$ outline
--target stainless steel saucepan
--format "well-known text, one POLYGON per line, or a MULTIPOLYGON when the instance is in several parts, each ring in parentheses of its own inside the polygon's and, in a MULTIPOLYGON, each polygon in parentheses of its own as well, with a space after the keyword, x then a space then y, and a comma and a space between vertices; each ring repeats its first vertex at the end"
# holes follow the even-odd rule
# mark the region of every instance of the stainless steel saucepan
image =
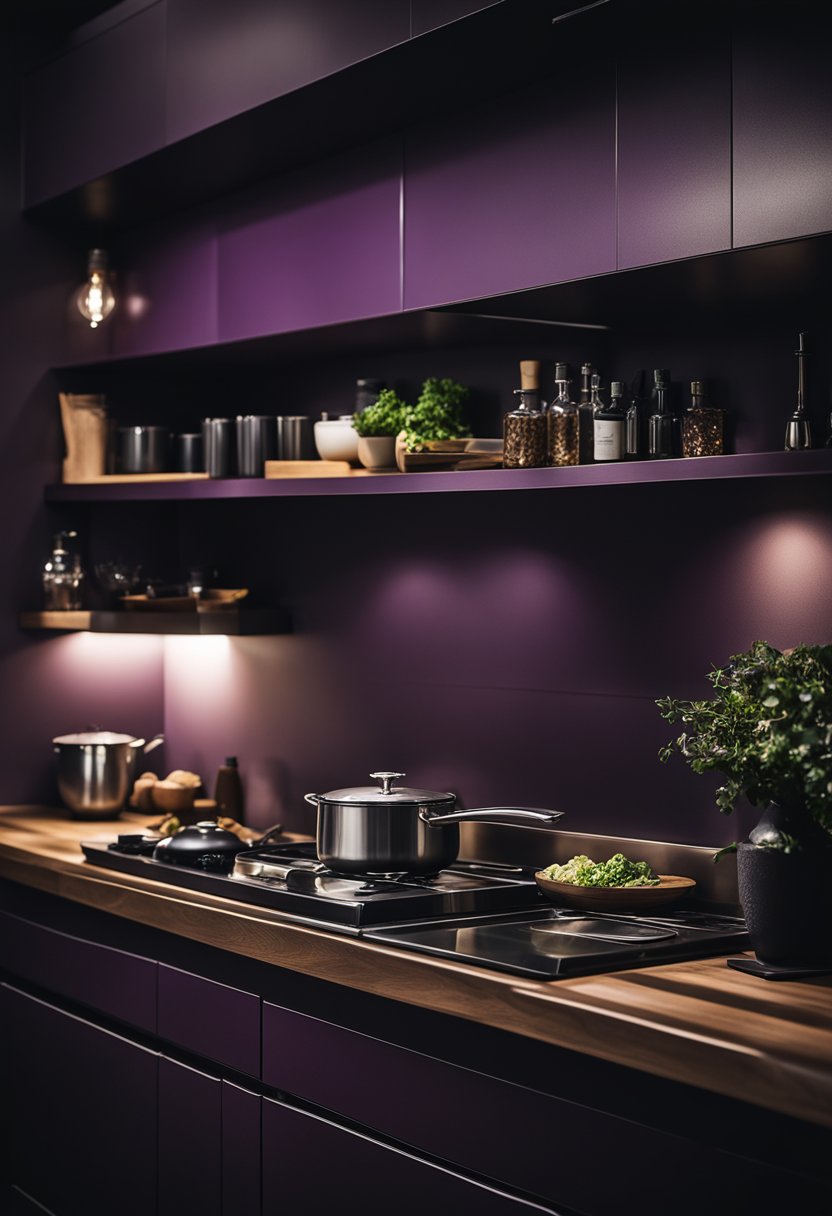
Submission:
POLYGON ((52 740, 58 760, 58 787, 62 799, 78 818, 107 818, 122 809, 131 788, 137 755, 141 752, 147 753, 163 742, 164 736, 159 734, 149 741, 126 734, 94 730, 56 737, 52 740))
POLYGON ((492 807, 455 811, 456 801, 454 794, 397 786, 392 783, 406 774, 397 772, 375 772, 369 775, 381 785, 339 789, 323 794, 306 793, 305 800, 317 808, 317 852, 320 861, 334 872, 345 874, 376 875, 431 875, 452 864, 457 858, 460 845, 458 824, 462 821, 482 819, 520 819, 541 824, 554 824, 564 812, 524 807, 492 807))

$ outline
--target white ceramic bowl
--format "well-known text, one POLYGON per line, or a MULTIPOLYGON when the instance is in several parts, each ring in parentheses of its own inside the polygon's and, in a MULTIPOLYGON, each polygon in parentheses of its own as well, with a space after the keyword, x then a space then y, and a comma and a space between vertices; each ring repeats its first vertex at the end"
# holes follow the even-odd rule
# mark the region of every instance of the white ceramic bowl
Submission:
POLYGON ((314 441, 319 457, 324 460, 348 461, 354 464, 358 464, 358 436, 352 425, 352 416, 346 416, 341 418, 317 421, 314 425, 314 441))

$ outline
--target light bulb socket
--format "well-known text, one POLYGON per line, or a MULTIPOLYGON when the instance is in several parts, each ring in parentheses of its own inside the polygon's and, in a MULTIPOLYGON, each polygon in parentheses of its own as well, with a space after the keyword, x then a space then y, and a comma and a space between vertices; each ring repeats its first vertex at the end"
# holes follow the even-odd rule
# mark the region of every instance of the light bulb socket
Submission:
POLYGON ((105 250, 96 248, 89 251, 88 266, 88 273, 92 274, 94 271, 106 272, 108 265, 108 256, 105 250))

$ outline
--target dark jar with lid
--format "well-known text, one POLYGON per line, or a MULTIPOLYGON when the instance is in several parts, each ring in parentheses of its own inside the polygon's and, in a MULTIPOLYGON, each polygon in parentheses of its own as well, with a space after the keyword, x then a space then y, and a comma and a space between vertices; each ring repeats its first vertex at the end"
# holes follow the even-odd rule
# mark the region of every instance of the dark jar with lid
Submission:
POLYGON ((503 426, 503 467, 509 469, 544 467, 547 463, 547 415, 537 407, 537 394, 533 389, 514 390, 520 397, 520 403, 515 409, 505 414, 503 426))

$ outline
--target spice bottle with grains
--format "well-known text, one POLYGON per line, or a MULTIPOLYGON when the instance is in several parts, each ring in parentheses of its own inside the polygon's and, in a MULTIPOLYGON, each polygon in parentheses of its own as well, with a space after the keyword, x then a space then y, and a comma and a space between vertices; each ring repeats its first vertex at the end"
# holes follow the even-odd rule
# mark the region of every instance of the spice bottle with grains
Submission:
POLYGON ((542 467, 547 463, 547 417, 537 406, 534 390, 520 389, 513 392, 520 397, 519 405, 504 416, 503 431, 503 467, 511 469, 542 467))
POLYGON ((548 464, 555 467, 575 465, 579 464, 578 421, 578 410, 570 395, 570 383, 567 364, 560 363, 556 365, 555 379, 557 394, 547 413, 548 449, 548 464))
POLYGON ((682 419, 682 448, 684 457, 712 456, 724 454, 724 410, 707 405, 704 381, 695 380, 690 383, 691 401, 682 419))

